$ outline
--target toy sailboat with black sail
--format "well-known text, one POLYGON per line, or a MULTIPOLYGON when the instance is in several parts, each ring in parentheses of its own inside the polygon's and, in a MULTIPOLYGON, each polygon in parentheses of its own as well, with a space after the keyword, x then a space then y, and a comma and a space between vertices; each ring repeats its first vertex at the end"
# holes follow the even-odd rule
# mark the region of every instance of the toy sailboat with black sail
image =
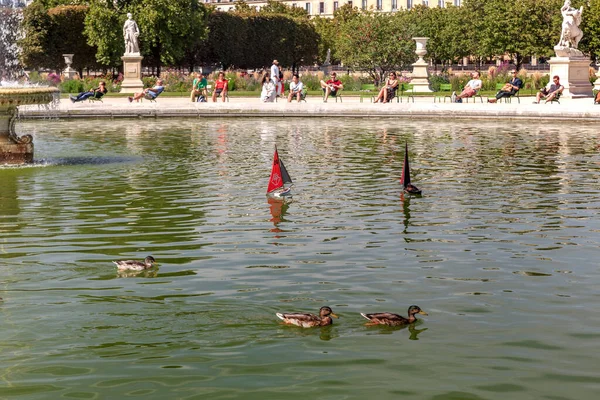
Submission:
POLYGON ((267 195, 275 197, 288 197, 292 195, 291 190, 293 183, 291 178, 283 162, 279 157, 276 145, 275 148, 272 169, 267 191, 267 195))
POLYGON ((409 194, 416 195, 421 195, 422 191, 415 186, 411 184, 410 172, 408 152, 408 146, 406 142, 405 147, 404 163, 403 167, 400 182, 403 186, 405 192, 409 194))

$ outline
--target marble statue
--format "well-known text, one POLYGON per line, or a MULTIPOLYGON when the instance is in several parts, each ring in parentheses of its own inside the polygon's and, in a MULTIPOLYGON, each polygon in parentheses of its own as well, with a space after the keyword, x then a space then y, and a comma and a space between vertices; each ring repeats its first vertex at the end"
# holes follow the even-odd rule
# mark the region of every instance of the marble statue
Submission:
POLYGON ((127 17, 128 18, 125 22, 123 26, 123 34, 125 42, 125 54, 139 55, 140 51, 138 42, 139 30, 137 23, 132 19, 132 14, 128 12, 127 17))
POLYGON ((579 9, 572 8, 570 0, 566 0, 561 10, 561 13, 563 17, 561 37, 557 46, 559 47, 577 49, 579 41, 582 39, 583 33, 579 27, 581 21, 581 17, 583 9, 583 6, 579 9))
POLYGON ((331 63, 331 59, 330 61, 331 56, 331 52, 329 48, 328 49, 326 54, 326 58, 323 65, 330 65, 331 63))

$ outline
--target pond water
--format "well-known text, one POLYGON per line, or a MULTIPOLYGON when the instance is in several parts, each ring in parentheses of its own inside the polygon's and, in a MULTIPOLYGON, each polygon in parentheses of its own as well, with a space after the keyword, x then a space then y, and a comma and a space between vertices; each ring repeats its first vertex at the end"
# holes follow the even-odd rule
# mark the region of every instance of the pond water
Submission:
POLYGON ((600 269, 598 262, 600 235, 600 166, 598 126, 568 124, 453 122, 451 127, 432 120, 421 126, 406 120, 234 119, 209 119, 34 121, 18 123, 19 132, 34 134, 37 163, 31 167, 0 169, 0 311, 2 322, 0 362, 0 398, 79 399, 137 398, 168 399, 364 399, 376 394, 380 399, 593 399, 600 393, 598 345, 600 341, 600 269), (293 200, 285 204, 267 201, 265 194, 275 142, 295 183, 293 200), (331 327, 306 329, 281 325, 274 313, 290 311, 316 312, 327 304, 340 316, 331 327), (403 314, 414 303, 430 314, 405 328, 367 327, 359 312, 391 311, 403 314), (401 198, 399 181, 405 142, 409 145, 413 182, 423 190, 422 198, 401 198), (118 274, 111 260, 141 258, 153 254, 160 266, 140 274, 118 274))

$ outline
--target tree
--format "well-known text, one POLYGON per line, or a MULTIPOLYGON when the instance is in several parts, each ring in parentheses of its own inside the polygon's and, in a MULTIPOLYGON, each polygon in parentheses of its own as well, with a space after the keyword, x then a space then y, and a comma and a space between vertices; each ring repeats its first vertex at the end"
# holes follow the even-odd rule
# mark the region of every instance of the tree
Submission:
POLYGON ((98 47, 97 59, 114 65, 120 63, 120 57, 124 52, 124 42, 122 34, 122 26, 126 18, 126 13, 131 12, 139 27, 140 31, 139 41, 141 54, 145 57, 143 63, 157 68, 158 75, 163 64, 172 65, 182 64, 187 57, 189 63, 190 49, 197 49, 207 33, 207 20, 208 10, 197 0, 136 0, 118 1, 117 5, 121 8, 115 8, 112 0, 92 0, 90 7, 90 12, 86 21, 86 32, 90 42, 98 47))
POLYGON ((382 80, 387 71, 403 67, 415 61, 414 45, 411 39, 412 35, 403 24, 401 12, 394 15, 366 12, 358 15, 341 24, 336 43, 337 54, 343 62, 351 68, 366 71, 376 80, 382 80))
POLYGON ((82 5, 75 5, 71 6, 61 5, 47 9, 42 1, 36 1, 24 10, 24 19, 22 25, 24 36, 19 42, 22 51, 21 58, 22 63, 32 68, 51 68, 60 72, 64 67, 64 59, 62 54, 70 53, 75 54, 73 67, 81 72, 83 68, 95 66, 94 56, 96 49, 88 44, 84 35, 84 21, 89 7, 82 5))
POLYGON ((20 55, 20 60, 23 65, 32 68, 47 67, 47 63, 48 33, 51 29, 51 21, 46 8, 41 2, 34 1, 33 3, 24 9, 23 20, 21 26, 23 33, 22 39, 17 42, 22 51, 20 55))
POLYGON ((92 0, 85 21, 85 32, 89 43, 97 48, 96 59, 100 64, 114 66, 122 65, 120 57, 124 54, 124 44, 122 32, 121 14, 118 10, 114 8, 112 2, 108 2, 104 0, 92 0))

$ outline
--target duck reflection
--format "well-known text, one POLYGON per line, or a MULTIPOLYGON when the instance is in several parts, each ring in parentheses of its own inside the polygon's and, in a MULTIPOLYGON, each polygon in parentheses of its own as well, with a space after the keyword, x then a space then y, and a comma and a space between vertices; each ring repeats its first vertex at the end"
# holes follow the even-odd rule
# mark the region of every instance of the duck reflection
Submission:
POLYGON ((145 278, 154 278, 158 276, 158 268, 153 268, 155 269, 150 269, 139 271, 131 270, 127 270, 117 271, 117 277, 122 278, 130 278, 134 277, 145 278))
MULTIPOLYGON (((411 324, 398 326, 376 325, 375 326, 377 330, 376 332, 377 334, 386 335, 392 334, 397 331, 402 331, 400 330, 408 329, 410 335, 408 340, 419 340, 418 335, 425 331, 429 328, 417 329, 416 326, 421 323, 417 322, 411 324)), ((373 326, 368 329, 373 329, 373 326)))
POLYGON ((278 227, 278 223, 285 222, 284 218, 283 218, 289 207, 289 204, 293 201, 290 199, 279 199, 268 197, 267 200, 269 205, 270 211, 272 217, 270 220, 274 226, 270 231, 276 233, 285 232, 278 227))

